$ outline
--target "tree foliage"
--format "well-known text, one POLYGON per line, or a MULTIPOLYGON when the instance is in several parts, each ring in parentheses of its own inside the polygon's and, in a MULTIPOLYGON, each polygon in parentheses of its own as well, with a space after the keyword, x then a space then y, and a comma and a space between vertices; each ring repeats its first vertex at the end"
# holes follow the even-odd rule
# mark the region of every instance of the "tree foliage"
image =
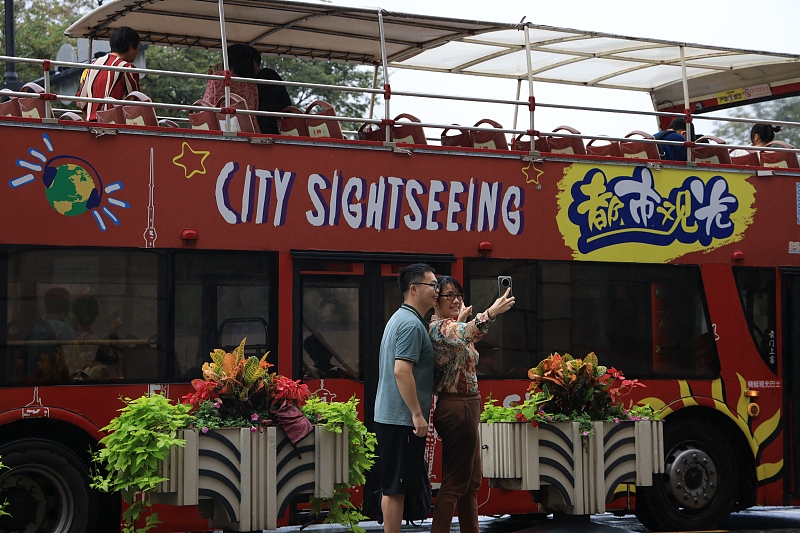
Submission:
MULTIPOLYGON (((262 56, 262 66, 277 71, 284 80, 325 85, 335 85, 353 87, 372 87, 372 73, 370 69, 345 63, 325 62, 262 56)), ((178 71, 192 73, 209 73, 222 68, 221 54, 217 51, 174 48, 151 45, 146 51, 147 67, 151 69, 178 71)), ((206 85, 204 80, 163 76, 147 76, 141 80, 141 90, 155 101, 189 105, 202 98, 206 85)), ((288 87, 288 91, 295 106, 303 110, 315 100, 323 100, 333 105, 339 115, 358 117, 366 116, 370 99, 368 94, 334 90, 288 87)), ((185 113, 179 110, 162 110, 158 113, 170 116, 179 116, 185 113)))
MULTIPOLYGON (((16 22, 15 51, 17 56, 40 59, 55 59, 61 46, 66 43, 76 46, 76 40, 64 37, 64 30, 95 6, 93 0, 15 0, 15 18, 16 22)), ((313 61, 263 56, 261 65, 274 69, 287 81, 369 88, 372 84, 372 69, 344 63, 313 61)), ((222 62, 220 51, 157 46, 149 46, 146 50, 146 64, 149 69, 178 71, 190 73, 209 73, 222 62)), ((149 75, 141 79, 141 90, 155 101, 190 105, 202 97, 205 90, 205 80, 149 75)), ((339 115, 366 117, 370 99, 369 95, 335 90, 324 90, 288 87, 294 105, 304 110, 314 100, 321 99, 333 105, 339 115)), ((40 66, 17 63, 16 69, 21 83, 40 78, 42 74, 40 66)), ((186 115, 184 111, 160 109, 159 114, 170 116, 186 115)), ((2 33, 0 41, 4 53, 6 36, 2 33)))
MULTIPOLYGON (((729 117, 746 118, 760 120, 770 120, 800 122, 800 96, 758 103, 733 109, 729 113, 729 117)), ((750 145, 750 133, 753 123, 721 122, 713 131, 713 135, 726 140, 728 144, 750 145)), ((800 127, 782 126, 782 130, 776 134, 775 138, 789 143, 796 147, 800 147, 800 127)))
MULTIPOLYGON (((76 40, 64 37, 64 31, 94 6, 93 0, 14 0, 15 20, 15 56, 38 59, 55 59, 61 46, 66 43, 76 46, 76 40)), ((41 66, 17 63, 16 69, 20 83, 24 83, 42 77, 41 66)), ((4 32, 0 38, 0 45, 5 55, 6 37, 4 32)), ((3 3, 0 7, 5 21, 5 7, 3 3)))

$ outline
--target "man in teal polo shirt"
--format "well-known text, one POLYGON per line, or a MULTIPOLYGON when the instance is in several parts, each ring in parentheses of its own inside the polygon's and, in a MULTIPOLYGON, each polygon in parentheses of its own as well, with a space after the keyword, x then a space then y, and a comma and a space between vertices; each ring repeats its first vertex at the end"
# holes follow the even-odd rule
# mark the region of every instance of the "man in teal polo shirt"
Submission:
POLYGON ((389 320, 385 328, 380 348, 379 379, 374 415, 381 462, 382 509, 385 533, 400 533, 405 495, 417 488, 418 478, 426 473, 424 456, 434 377, 434 353, 428 331, 428 326, 423 317, 434 305, 439 289, 433 268, 426 264, 418 263, 405 268, 399 273, 398 281, 404 302, 389 320))

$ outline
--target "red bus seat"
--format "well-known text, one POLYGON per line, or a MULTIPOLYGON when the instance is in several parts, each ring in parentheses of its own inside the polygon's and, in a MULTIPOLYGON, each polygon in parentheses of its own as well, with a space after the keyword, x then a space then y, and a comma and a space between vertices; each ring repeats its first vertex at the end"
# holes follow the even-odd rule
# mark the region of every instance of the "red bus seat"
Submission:
MULTIPOLYGON (((506 137, 504 133, 499 131, 472 131, 472 146, 476 148, 484 148, 500 150, 508 150, 508 145, 506 137)), ((480 127, 483 125, 489 125, 495 128, 502 129, 502 125, 490 119, 482 119, 475 124, 475 127, 480 127)))
MULTIPOLYGON (((660 155, 656 144, 642 142, 635 139, 620 142, 620 149, 622 156, 626 158, 645 159, 651 159, 660 160, 660 155)), ((654 140, 653 135, 639 130, 635 130, 624 136, 627 138, 637 135, 646 140, 654 140)))
MULTIPOLYGON (((123 105, 122 109, 125 119, 125 123, 130 125, 149 126, 158 126, 158 120, 155 113, 154 107, 123 105)), ((144 94, 138 91, 133 91, 124 99, 129 100, 137 100, 143 102, 151 102, 152 100, 144 94)))
POLYGON ((724 140, 718 137, 707 135, 697 139, 697 145, 692 148, 692 161, 700 163, 727 164, 731 164, 731 160, 728 147, 720 146, 726 144, 724 140))
MULTIPOLYGON (((395 123, 391 128, 391 134, 392 142, 412 144, 427 144, 423 127, 413 125, 414 121, 419 124, 420 120, 412 115, 403 113, 395 117, 395 123)), ((385 139, 385 126, 381 126, 373 124, 365 123, 358 129, 358 138, 362 140, 378 141, 383 142, 385 139)))
POLYGON ((303 111, 294 106, 289 106, 280 111, 283 113, 291 113, 300 116, 284 117, 278 117, 278 121, 279 131, 281 135, 290 136, 308 136, 308 132, 303 111))
POLYGON ((305 120, 309 136, 317 138, 325 138, 344 139, 339 121, 323 120, 315 117, 322 116, 336 116, 335 108, 330 104, 322 100, 318 100, 313 102, 307 107, 305 112, 306 116, 305 120), (317 108, 321 110, 313 112, 317 108))
MULTIPOLYGON (((529 152, 531 145, 530 141, 522 141, 521 138, 526 134, 520 134, 512 141, 512 149, 516 151, 522 151, 529 152)), ((549 152, 549 144, 548 146, 547 138, 536 134, 534 144, 535 150, 542 153, 549 152)))
MULTIPOLYGON (((208 110, 201 110, 193 112, 191 110, 188 114, 191 128, 196 130, 219 131, 220 129, 219 121, 216 113, 208 110)), ((208 107, 212 108, 215 106, 208 101, 200 99, 194 102, 192 106, 208 107)))
MULTIPOLYGON (((586 155, 585 147, 582 139, 578 138, 566 137, 547 135, 547 140, 549 147, 549 152, 559 154, 586 155)), ((580 134, 579 131, 569 126, 563 125, 553 130, 553 134, 559 131, 565 131, 572 134, 580 134)))
POLYGON ((472 133, 468 130, 460 130, 456 124, 454 129, 459 129, 458 135, 447 135, 448 130, 450 132, 450 128, 443 130, 440 137, 442 146, 455 147, 472 147, 472 133))
MULTIPOLYGON (((231 127, 232 131, 240 131, 244 133, 256 133, 260 131, 258 127, 257 121, 254 115, 236 113, 231 115, 231 127)), ((237 110, 248 110, 247 102, 244 97, 234 93, 230 93, 230 103, 231 107, 237 110)), ((218 117, 220 129, 225 129, 226 114, 219 113, 218 117)), ((225 96, 218 98, 216 106, 222 108, 225 106, 225 96)))
POLYGON ((731 163, 735 165, 748 166, 760 166, 759 152, 755 151, 746 151, 746 153, 742 155, 730 155, 731 163))
MULTIPOLYGON (((765 167, 786 168, 800 168, 800 164, 798 162, 798 157, 796 153, 788 152, 762 151, 760 155, 761 159, 761 165, 765 167)), ((788 143, 781 141, 773 141, 765 145, 765 147, 794 148, 794 146, 788 143)))
POLYGON ((586 146, 586 151, 587 155, 591 155, 609 157, 621 157, 620 145, 618 141, 607 141, 603 139, 591 139, 586 146), (595 141, 605 142, 606 144, 595 145, 595 141))

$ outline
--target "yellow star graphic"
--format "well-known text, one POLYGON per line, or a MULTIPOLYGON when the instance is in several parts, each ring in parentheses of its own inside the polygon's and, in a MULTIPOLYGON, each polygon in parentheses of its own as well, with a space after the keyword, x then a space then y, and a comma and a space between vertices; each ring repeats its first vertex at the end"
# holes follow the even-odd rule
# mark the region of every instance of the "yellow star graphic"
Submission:
POLYGON ((207 173, 204 164, 205 159, 210 155, 210 151, 195 151, 187 142, 183 142, 181 153, 173 159, 174 165, 184 168, 185 177, 188 179, 197 174, 203 175, 207 173), (186 164, 180 161, 185 158, 187 159, 186 164))
POLYGON ((534 162, 530 161, 526 167, 522 169, 523 174, 525 174, 526 178, 526 183, 533 183, 537 185, 540 185, 539 179, 544 172, 536 167, 534 162), (530 176, 527 171, 532 168, 535 173, 535 177, 530 176))

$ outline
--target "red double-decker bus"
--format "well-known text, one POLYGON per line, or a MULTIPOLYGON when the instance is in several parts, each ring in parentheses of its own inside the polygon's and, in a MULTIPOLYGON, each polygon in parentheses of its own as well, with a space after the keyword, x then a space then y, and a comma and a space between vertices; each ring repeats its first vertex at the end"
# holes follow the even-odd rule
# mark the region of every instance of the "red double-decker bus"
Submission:
MULTIPOLYGON (((89 488, 90 455, 120 405, 119 399, 157 391, 179 399, 214 347, 235 347, 244 336, 252 353, 268 352, 279 373, 305 379, 318 394, 341 400, 357 394, 365 421, 370 427, 377 382, 377 356, 384 323, 401 302, 395 276, 403 265, 421 261, 463 280, 469 304, 481 310, 497 296, 497 275, 513 276, 516 304, 478 345, 481 394, 509 403, 524 398, 528 369, 552 352, 596 353, 601 362, 647 384, 632 400, 652 404, 665 420, 665 474, 648 490, 620 484, 611 503, 621 512, 633 509, 649 529, 694 529, 718 526, 731 512, 752 506, 800 504, 798 456, 800 393, 787 385, 800 377, 800 176, 796 150, 789 146, 749 148, 756 158, 733 164, 727 146, 686 141, 687 161, 661 161, 655 140, 644 135, 606 137, 535 130, 536 100, 465 98, 520 109, 526 125, 461 127, 459 142, 438 134, 450 124, 399 124, 390 119, 391 95, 442 100, 445 95, 399 88, 360 89, 384 98, 385 119, 349 119, 374 124, 390 135, 388 141, 233 132, 191 129, 187 118, 176 127, 72 121, 58 111, 48 80, 43 93, 10 93, 26 112, 0 119, 2 190, 0 197, 0 314, 8 327, 0 333, 0 458, 10 469, 0 471, 0 500, 7 499, 12 517, 0 518, 0 527, 13 531, 113 531, 119 525, 120 499, 89 488), (391 138, 400 126, 424 131, 423 137, 391 138)), ((787 97, 800 92, 797 56, 638 39, 523 24, 500 24, 273 0, 220 3, 225 31, 221 33, 216 4, 188 1, 120 0, 103 5, 70 28, 69 35, 103 39, 118 25, 132 26, 147 43, 224 48, 227 41, 248 43, 267 54, 512 78, 530 86, 541 81, 645 90, 666 107, 649 112, 665 124, 688 109, 721 110, 747 89, 757 99, 787 97), (598 61, 605 70, 559 68, 589 60, 598 61)), ((485 481, 478 496, 482 515, 539 512, 529 494, 490 488, 485 481)), ((162 507, 163 531, 199 530, 206 524, 197 510, 162 507)), ((42 64, 47 81, 50 67, 83 68, 79 63, 1 58, 42 64)), ((213 111, 235 114, 239 121, 268 113, 222 106, 213 111)), ((432 433, 429 452, 435 488, 440 460, 432 433)), ((142 112, 166 103, 120 102, 142 112)), ((150 76, 174 74, 139 69, 150 76)))

